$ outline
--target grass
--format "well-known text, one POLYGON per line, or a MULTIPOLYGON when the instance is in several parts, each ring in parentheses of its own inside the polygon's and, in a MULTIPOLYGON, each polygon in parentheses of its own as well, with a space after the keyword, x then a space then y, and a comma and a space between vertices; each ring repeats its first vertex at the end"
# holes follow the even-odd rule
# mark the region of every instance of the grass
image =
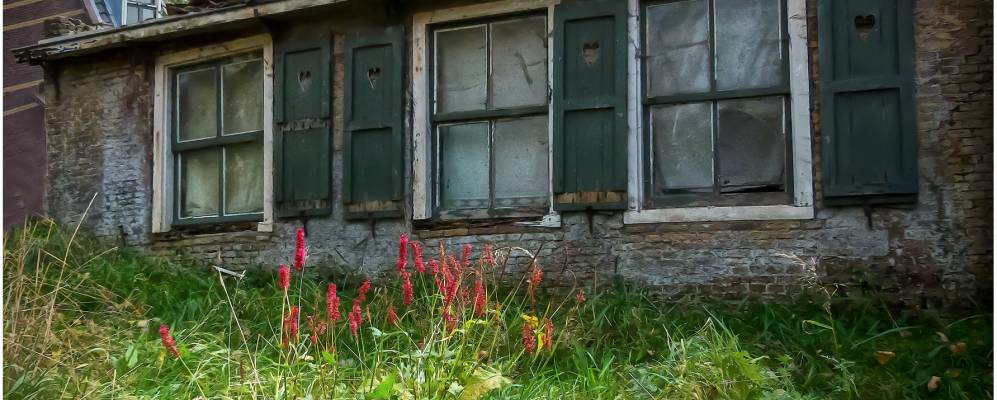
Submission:
MULTIPOLYGON (((699 299, 665 302, 653 298, 645 291, 619 282, 578 304, 575 294, 537 292, 531 296, 528 278, 501 289, 485 269, 489 307, 484 317, 474 313, 472 306, 449 305, 459 316, 452 331, 441 315, 444 300, 430 274, 413 274, 415 301, 406 308, 397 276, 378 281, 361 306, 365 320, 354 337, 345 321, 363 277, 340 274, 295 273, 287 295, 279 288, 276 271, 255 271, 240 279, 201 267, 186 266, 114 248, 46 221, 39 221, 4 236, 4 399, 89 398, 290 398, 617 399, 838 399, 923 398, 969 399, 992 398, 992 313, 892 308, 875 298, 841 299, 828 294, 781 305, 754 301, 727 302, 699 299), (308 336, 319 329, 306 318, 326 321, 326 282, 337 282, 343 319, 318 336, 314 346, 308 336), (525 316, 538 318, 528 337, 536 345, 543 344, 544 318, 552 319, 552 344, 529 354, 523 347, 525 316), (281 344, 289 308, 301 304, 300 332, 286 347, 281 344), (177 360, 165 351, 157 328, 167 323, 182 355, 177 360), (387 308, 398 309, 399 323, 387 322, 387 308)), ((466 272, 468 287, 475 273, 466 272)))

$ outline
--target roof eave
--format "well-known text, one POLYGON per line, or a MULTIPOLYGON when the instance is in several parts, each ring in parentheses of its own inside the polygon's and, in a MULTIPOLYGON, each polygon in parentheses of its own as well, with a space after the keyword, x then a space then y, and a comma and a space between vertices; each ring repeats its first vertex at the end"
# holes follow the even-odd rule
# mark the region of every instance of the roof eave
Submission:
POLYGON ((35 63, 78 56, 137 42, 157 42, 172 37, 183 36, 230 26, 250 23, 264 17, 345 2, 349 0, 278 0, 270 2, 210 10, 190 14, 166 17, 139 24, 123 26, 118 28, 81 33, 42 40, 36 44, 13 49, 12 52, 18 62, 35 63))

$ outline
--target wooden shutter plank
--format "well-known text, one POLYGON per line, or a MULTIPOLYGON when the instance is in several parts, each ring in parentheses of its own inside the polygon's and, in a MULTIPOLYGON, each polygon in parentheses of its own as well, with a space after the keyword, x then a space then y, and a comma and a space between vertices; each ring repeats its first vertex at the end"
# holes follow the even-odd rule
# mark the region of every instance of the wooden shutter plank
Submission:
POLYGON ((822 170, 824 178, 824 197, 827 204, 842 204, 884 202, 907 202, 917 198, 917 151, 913 96, 913 36, 911 0, 822 0, 819 5, 820 54, 823 123, 822 170))
POLYGON ((275 184, 276 216, 281 217, 295 217, 325 215, 331 213, 332 181, 331 94, 331 71, 332 59, 331 34, 326 31, 317 32, 313 27, 304 27, 276 34, 276 95, 274 101, 275 118, 278 123, 275 138, 275 184))
POLYGON ((400 27, 391 27, 379 32, 349 35, 346 44, 345 124, 343 201, 346 207, 345 217, 349 219, 401 217, 403 192, 402 69, 402 46, 404 42, 404 29, 400 27))
POLYGON ((627 118, 626 6, 625 2, 605 0, 566 2, 555 7, 554 58, 554 174, 555 210, 595 209, 624 209, 626 205, 627 173, 627 118))

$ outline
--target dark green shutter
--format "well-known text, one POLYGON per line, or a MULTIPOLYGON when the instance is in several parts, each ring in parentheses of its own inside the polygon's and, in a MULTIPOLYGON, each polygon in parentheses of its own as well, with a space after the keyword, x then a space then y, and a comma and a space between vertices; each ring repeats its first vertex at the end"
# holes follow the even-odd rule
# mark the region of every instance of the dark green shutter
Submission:
POLYGON ((275 66, 276 82, 274 105, 276 122, 275 147, 275 188, 276 214, 281 217, 298 217, 330 214, 331 208, 331 193, 332 146, 330 113, 331 95, 331 35, 311 29, 285 33, 277 36, 275 66))
POLYGON ((822 166, 825 202, 829 204, 879 202, 902 202, 914 200, 917 192, 917 149, 913 97, 913 36, 911 0, 821 0, 819 8, 819 35, 822 106, 822 166))
POLYGON ((402 48, 404 41, 404 27, 392 27, 380 32, 350 35, 347 39, 345 53, 345 122, 343 196, 346 218, 377 218, 401 216, 403 182, 402 169, 403 156, 402 101, 402 48))
POLYGON ((627 25, 626 2, 614 0, 567 1, 555 7, 553 93, 554 117, 554 176, 555 210, 597 209, 626 209, 627 169, 627 25))

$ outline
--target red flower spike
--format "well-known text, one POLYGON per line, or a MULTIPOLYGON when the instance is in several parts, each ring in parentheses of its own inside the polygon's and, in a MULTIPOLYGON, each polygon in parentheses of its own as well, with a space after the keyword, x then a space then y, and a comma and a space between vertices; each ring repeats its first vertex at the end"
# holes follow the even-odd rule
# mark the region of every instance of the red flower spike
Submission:
POLYGON ((494 258, 492 246, 491 244, 485 244, 483 253, 480 261, 482 265, 496 266, 498 264, 494 258))
POLYGON ((548 317, 545 321, 545 334, 543 338, 544 343, 544 347, 548 349, 548 350, 552 350, 553 324, 552 322, 548 317))
POLYGON ((315 334, 313 333, 310 337, 311 341, 313 346, 317 346, 318 338, 317 334, 315 334))
POLYGON ((533 330, 528 323, 524 323, 522 330, 522 336, 523 346, 526 354, 533 354, 536 348, 536 343, 534 334, 533 330))
POLYGON ((335 323, 340 319, 340 300, 337 293, 337 287, 333 282, 328 285, 326 298, 327 304, 327 313, 329 320, 335 323))
POLYGON ((175 358, 180 358, 180 354, 176 346, 176 343, 174 339, 170 334, 168 326, 164 324, 161 324, 159 330, 160 336, 165 350, 166 350, 175 358))
POLYGON ((366 301, 366 296, 367 292, 371 289, 371 282, 369 279, 365 279, 360 286, 358 291, 358 295, 357 299, 361 302, 366 301))
POLYGON ((534 286, 539 286, 542 281, 543 275, 543 271, 538 264, 534 263, 533 268, 531 272, 529 283, 534 286))
POLYGON ((576 303, 580 305, 586 302, 587 299, 585 293, 583 289, 579 289, 577 294, 576 297, 576 303))
POLYGON ((475 281, 474 290, 474 312, 477 316, 481 317, 485 316, 487 305, 487 300, 484 287, 484 284, 480 276, 479 279, 475 281))
POLYGON ((431 274, 435 276, 439 274, 440 272, 440 266, 438 261, 436 260, 430 260, 430 270, 431 274))
POLYGON ((403 301, 404 305, 409 306, 413 301, 414 295, 414 291, 413 286, 411 282, 411 274, 406 271, 402 273, 403 285, 402 283, 403 295, 403 301))
POLYGON ((422 250, 420 242, 410 242, 413 252, 413 257, 415 265, 416 270, 420 273, 424 273, 426 272, 424 263, 422 255, 422 250))
POLYGON ((349 327, 352 333, 355 337, 358 336, 358 332, 359 328, 362 323, 362 312, 360 307, 360 303, 359 299, 354 300, 352 310, 349 314, 349 327))
POLYGON ((289 268, 285 265, 281 264, 279 268, 279 285, 282 290, 286 292, 290 285, 290 278, 291 272, 289 268))
POLYGON ((405 271, 407 264, 407 256, 408 238, 407 234, 403 233, 400 237, 399 242, 399 251, 398 258, 396 262, 396 267, 399 273, 405 271))
POLYGON ((299 313, 299 308, 296 306, 292 308, 290 317, 289 322, 290 327, 289 331, 289 335, 290 339, 294 340, 298 337, 299 325, 298 319, 299 313))
POLYGON ((294 267, 298 272, 302 271, 305 261, 306 256, 305 241, 305 234, 303 228, 298 228, 296 238, 296 248, 294 260, 294 267))
POLYGON ((470 259, 472 251, 472 246, 469 244, 464 244, 463 247, 462 258, 461 262, 462 261, 461 265, 465 268, 470 266, 470 259))
POLYGON ((399 318, 396 311, 395 307, 391 304, 388 309, 387 315, 387 319, 389 323, 389 324, 396 325, 398 324, 399 318))

